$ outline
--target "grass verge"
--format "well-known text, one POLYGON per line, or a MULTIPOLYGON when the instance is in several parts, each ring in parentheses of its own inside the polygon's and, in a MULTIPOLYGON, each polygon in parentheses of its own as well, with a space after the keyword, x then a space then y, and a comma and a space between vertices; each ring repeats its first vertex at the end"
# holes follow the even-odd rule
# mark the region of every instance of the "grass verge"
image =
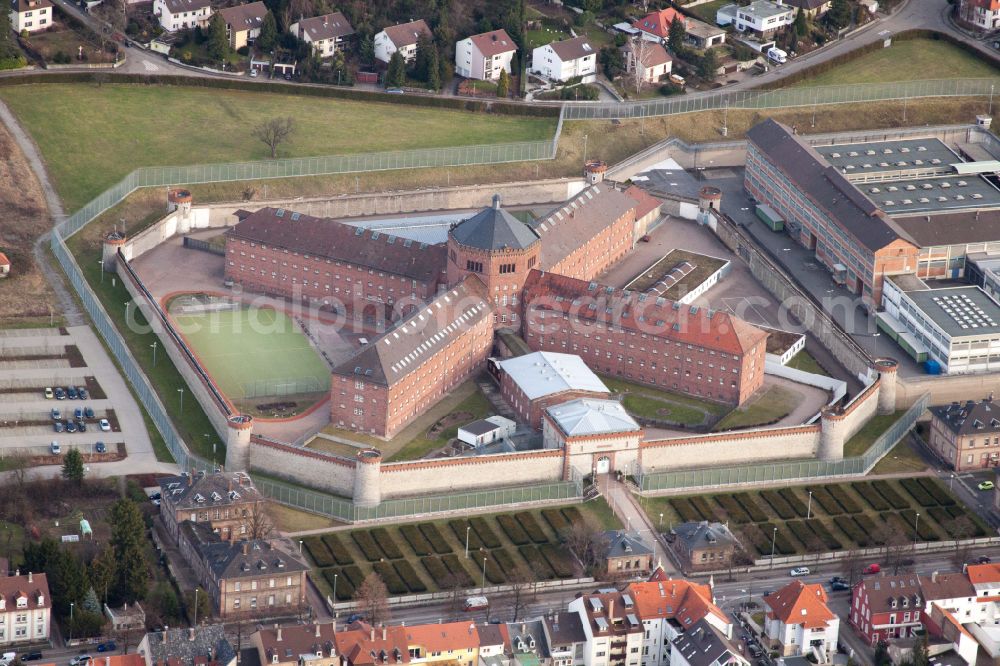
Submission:
POLYGON ((874 416, 852 437, 844 444, 844 457, 854 457, 862 455, 868 451, 872 444, 894 423, 901 417, 903 411, 897 411, 892 414, 874 416))
POLYGON ((762 390, 746 404, 733 410, 718 423, 714 429, 718 431, 772 424, 791 413, 802 402, 802 396, 779 386, 770 386, 762 390))
POLYGON ((803 349, 790 359, 786 365, 788 367, 810 373, 825 376, 830 376, 829 374, 810 353, 805 349, 803 349))

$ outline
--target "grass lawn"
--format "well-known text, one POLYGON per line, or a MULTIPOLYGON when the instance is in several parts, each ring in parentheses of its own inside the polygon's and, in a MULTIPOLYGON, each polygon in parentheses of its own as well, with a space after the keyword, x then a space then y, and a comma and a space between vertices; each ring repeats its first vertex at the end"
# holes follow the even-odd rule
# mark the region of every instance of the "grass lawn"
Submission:
POLYGON ((223 392, 234 402, 247 398, 329 391, 330 375, 326 365, 295 322, 283 313, 272 308, 245 308, 193 314, 176 314, 175 307, 187 297, 180 297, 169 305, 177 329, 192 348, 202 364, 223 392))
POLYGON ((750 427, 760 425, 773 423, 792 412, 802 400, 802 396, 779 386, 770 386, 761 391, 746 404, 733 410, 714 427, 716 431, 750 427))
POLYGON ((556 119, 480 114, 432 108, 317 98, 306 96, 165 86, 58 84, 43 84, 3 87, 0 94, 40 146, 53 180, 69 211, 74 210, 138 166, 200 164, 264 159, 270 155, 265 145, 250 136, 250 130, 265 119, 282 116, 292 116, 297 129, 290 142, 278 151, 281 157, 338 154, 548 139, 553 135, 556 119), (86 109, 86 123, 80 120, 81 109, 86 109))
POLYGON ((491 405, 484 394, 477 389, 450 410, 450 414, 468 414, 460 422, 443 429, 436 436, 432 436, 426 431, 420 436, 413 438, 396 453, 390 457, 388 461, 407 460, 413 460, 422 458, 433 451, 446 445, 450 439, 456 437, 459 426, 489 416, 493 410, 491 405))
POLYGON ((707 3, 688 8, 690 12, 702 20, 711 25, 716 25, 716 14, 718 9, 727 4, 732 4, 731 0, 713 0, 707 3))
POLYGON ((570 38, 569 34, 553 28, 542 28, 537 30, 529 30, 526 34, 528 43, 530 49, 545 45, 551 42, 564 40, 570 38))
POLYGON ((894 423, 899 419, 903 412, 897 411, 892 414, 884 415, 876 415, 870 420, 851 438, 844 444, 844 457, 852 457, 863 455, 880 436, 894 423))
POLYGON ((906 437, 894 447, 875 465, 870 474, 890 474, 912 472, 920 472, 930 466, 913 444, 912 438, 906 437))
POLYGON ((830 376, 809 352, 805 348, 790 359, 786 366, 795 369, 815 374, 826 376, 830 376))
POLYGON ((628 394, 623 399, 622 403, 628 412, 634 415, 654 419, 662 419, 689 425, 695 425, 702 424, 705 420, 705 413, 694 408, 683 405, 667 402, 640 394, 628 394))
POLYGON ((329 518, 273 502, 267 505, 267 513, 277 530, 284 533, 321 529, 335 526, 337 522, 329 518))
POLYGON ((620 378, 601 375, 601 379, 612 392, 624 394, 622 402, 627 411, 636 416, 654 419, 663 419, 687 425, 699 425, 709 419, 723 416, 730 409, 725 405, 700 400, 689 396, 631 382, 620 378))
MULTIPOLYGON (((865 54, 849 62, 796 83, 791 87, 810 87, 832 85, 938 79, 995 77, 1000 75, 1000 70, 991 66, 984 60, 976 57, 947 42, 927 39, 895 41, 891 47, 865 54)), ((709 5, 701 5, 696 10, 709 5)))

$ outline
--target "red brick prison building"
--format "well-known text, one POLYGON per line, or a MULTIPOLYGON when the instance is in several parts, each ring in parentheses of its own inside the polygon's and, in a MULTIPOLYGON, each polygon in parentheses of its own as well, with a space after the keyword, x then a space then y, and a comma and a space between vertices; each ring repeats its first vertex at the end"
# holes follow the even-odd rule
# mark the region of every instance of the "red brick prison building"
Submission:
POLYGON ((294 299, 353 315, 375 323, 405 315, 434 296, 445 279, 445 244, 432 245, 345 224, 329 218, 319 218, 278 208, 264 208, 255 212, 237 211, 238 223, 227 232, 225 277, 242 285, 245 290, 294 299))
POLYGON ((554 352, 535 352, 499 361, 501 397, 516 411, 519 418, 536 429, 541 429, 543 413, 546 408, 580 398, 609 398, 609 390, 579 356, 554 352))
POLYGON ((468 276, 425 306, 397 324, 377 340, 365 346, 333 370, 331 389, 331 422, 336 426, 381 437, 391 438, 414 419, 431 407, 483 365, 493 345, 493 314, 485 285, 477 276, 468 276))
POLYGON ((686 305, 645 294, 624 291, 551 273, 532 271, 525 283, 523 337, 531 349, 577 354, 594 370, 736 406, 743 403, 763 384, 767 333, 735 317, 702 307, 686 305))

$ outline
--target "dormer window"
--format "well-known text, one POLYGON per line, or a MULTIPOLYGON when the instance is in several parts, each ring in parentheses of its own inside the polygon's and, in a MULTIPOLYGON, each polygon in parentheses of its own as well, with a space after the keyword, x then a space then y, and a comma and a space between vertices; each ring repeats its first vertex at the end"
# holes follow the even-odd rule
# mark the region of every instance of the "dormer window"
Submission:
POLYGON ((27 598, 28 597, 24 596, 17 597, 16 606, 18 608, 27 608, 27 598))
POLYGON ((39 607, 44 606, 44 595, 39 594, 37 597, 37 604, 39 607))
POLYGON ((271 663, 275 664, 279 663, 279 658, 277 654, 273 652, 271 663))

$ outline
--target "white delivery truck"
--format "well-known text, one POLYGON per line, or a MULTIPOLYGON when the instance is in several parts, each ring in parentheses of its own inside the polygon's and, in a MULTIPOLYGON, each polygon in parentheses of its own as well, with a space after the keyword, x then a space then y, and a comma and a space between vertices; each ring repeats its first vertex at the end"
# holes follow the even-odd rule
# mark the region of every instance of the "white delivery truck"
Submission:
POLYGON ((767 52, 767 58, 771 61, 776 63, 783 64, 787 62, 787 53, 781 49, 775 47, 771 47, 767 52))
POLYGON ((464 611, 473 611, 484 610, 488 608, 488 599, 484 596, 474 596, 466 599, 464 606, 464 611))

